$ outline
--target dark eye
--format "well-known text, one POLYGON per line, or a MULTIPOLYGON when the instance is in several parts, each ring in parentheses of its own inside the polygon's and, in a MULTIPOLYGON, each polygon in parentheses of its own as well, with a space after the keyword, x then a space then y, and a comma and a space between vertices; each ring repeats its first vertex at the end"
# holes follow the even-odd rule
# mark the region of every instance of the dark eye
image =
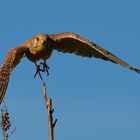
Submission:
POLYGON ((36 38, 36 41, 39 41, 39 38, 36 38))
POLYGON ((39 40, 39 38, 35 38, 34 41, 36 44, 39 40))

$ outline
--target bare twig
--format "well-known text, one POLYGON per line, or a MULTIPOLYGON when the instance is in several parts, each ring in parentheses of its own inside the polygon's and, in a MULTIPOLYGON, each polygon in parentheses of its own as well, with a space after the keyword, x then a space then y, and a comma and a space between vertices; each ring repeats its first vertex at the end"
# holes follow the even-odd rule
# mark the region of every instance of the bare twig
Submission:
POLYGON ((57 121, 57 119, 55 119, 54 123, 53 120, 53 115, 54 109, 52 107, 52 99, 48 98, 47 95, 46 86, 44 81, 41 75, 40 76, 40 77, 42 81, 43 86, 44 98, 45 104, 48 111, 48 124, 49 136, 49 140, 54 140, 54 128, 57 121))

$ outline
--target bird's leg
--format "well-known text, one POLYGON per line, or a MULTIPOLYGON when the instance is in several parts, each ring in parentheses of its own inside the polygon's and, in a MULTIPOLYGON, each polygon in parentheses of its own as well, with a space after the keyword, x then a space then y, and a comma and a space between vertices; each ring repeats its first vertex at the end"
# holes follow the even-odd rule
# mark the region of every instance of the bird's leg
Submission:
POLYGON ((34 75, 34 79, 37 75, 38 73, 41 79, 43 79, 40 72, 42 71, 42 72, 46 71, 43 69, 43 70, 39 67, 42 67, 35 62, 36 67, 36 71, 34 75))
POLYGON ((43 71, 47 72, 47 75, 49 75, 49 69, 50 69, 46 62, 46 60, 44 60, 44 63, 42 62, 39 64, 43 65, 43 71))

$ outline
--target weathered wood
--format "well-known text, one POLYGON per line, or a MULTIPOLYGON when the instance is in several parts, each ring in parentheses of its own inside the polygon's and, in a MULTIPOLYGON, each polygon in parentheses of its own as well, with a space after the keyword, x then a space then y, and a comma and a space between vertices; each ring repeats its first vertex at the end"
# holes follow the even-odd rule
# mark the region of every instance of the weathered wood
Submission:
POLYGON ((52 106, 52 99, 48 98, 47 97, 46 86, 44 81, 41 77, 43 83, 43 87, 44 97, 45 104, 48 111, 48 127, 49 133, 48 131, 49 135, 49 140, 54 140, 54 128, 57 121, 57 118, 54 122, 53 119, 53 114, 54 110, 52 106))

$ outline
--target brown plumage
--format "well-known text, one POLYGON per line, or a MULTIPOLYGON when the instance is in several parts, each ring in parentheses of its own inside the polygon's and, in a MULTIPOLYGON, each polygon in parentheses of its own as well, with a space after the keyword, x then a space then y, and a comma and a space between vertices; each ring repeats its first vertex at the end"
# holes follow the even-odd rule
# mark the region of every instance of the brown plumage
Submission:
POLYGON ((93 57, 98 58, 118 64, 122 65, 122 66, 134 71, 140 74, 140 70, 131 66, 113 54, 94 43, 74 33, 68 32, 64 33, 56 34, 39 34, 34 36, 19 46, 15 48, 12 48, 8 53, 5 60, 4 61, 2 67, 0 71, 0 103, 1 103, 3 99, 8 85, 9 79, 9 77, 12 71, 25 55, 28 59, 36 64, 36 63, 39 59, 43 59, 44 61, 44 68, 46 65, 47 69, 49 67, 45 64, 45 60, 49 58, 51 55, 53 50, 57 50, 58 51, 72 53, 85 57, 93 57))

